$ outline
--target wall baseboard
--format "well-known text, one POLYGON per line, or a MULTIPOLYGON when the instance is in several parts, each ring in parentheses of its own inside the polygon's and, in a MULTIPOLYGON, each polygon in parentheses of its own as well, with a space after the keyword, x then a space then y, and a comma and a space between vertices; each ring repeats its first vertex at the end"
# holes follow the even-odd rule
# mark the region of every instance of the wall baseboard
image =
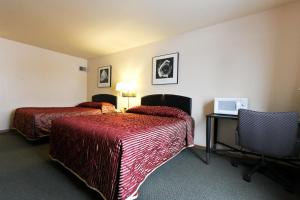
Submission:
POLYGON ((205 150, 207 148, 205 146, 201 146, 201 145, 194 144, 194 147, 198 149, 205 150))
POLYGON ((0 130, 0 135, 2 133, 6 133, 10 131, 12 129, 3 129, 5 130, 0 130))

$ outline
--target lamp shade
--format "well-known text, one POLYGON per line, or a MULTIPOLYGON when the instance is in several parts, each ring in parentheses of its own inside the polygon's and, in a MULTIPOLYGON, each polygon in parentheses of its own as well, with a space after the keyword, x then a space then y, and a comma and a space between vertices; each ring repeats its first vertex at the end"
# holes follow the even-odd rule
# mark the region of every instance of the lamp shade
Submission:
POLYGON ((134 91, 129 91, 125 92, 122 92, 122 97, 136 97, 136 92, 134 91))

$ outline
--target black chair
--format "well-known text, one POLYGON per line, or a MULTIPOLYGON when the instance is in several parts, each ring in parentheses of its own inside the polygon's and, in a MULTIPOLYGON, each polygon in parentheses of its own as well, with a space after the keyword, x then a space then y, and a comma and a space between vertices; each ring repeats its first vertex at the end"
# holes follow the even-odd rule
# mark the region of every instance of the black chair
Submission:
MULTIPOLYGON (((260 157, 259 162, 249 171, 243 175, 243 179, 249 183, 253 174, 260 169, 269 169, 275 179, 279 180, 288 190, 292 190, 292 184, 283 176, 271 167, 265 158, 265 156, 277 158, 284 158, 296 156, 298 152, 297 148, 299 144, 298 135, 298 113, 294 112, 260 112, 242 109, 240 109, 238 115, 238 125, 236 133, 236 143, 242 148, 259 155, 260 157)), ((232 161, 233 166, 237 166, 238 161, 232 161)))

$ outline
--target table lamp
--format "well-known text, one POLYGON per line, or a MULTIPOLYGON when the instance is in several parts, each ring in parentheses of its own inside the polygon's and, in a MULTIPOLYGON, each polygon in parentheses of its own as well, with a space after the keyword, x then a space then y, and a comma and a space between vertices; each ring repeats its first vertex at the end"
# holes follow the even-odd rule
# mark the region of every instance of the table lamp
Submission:
POLYGON ((128 83, 122 82, 118 82, 116 86, 116 90, 121 92, 122 93, 122 97, 127 97, 128 99, 128 107, 127 107, 128 109, 130 105, 129 98, 133 97, 137 97, 136 96, 135 88, 136 90, 136 84, 133 82, 128 83))

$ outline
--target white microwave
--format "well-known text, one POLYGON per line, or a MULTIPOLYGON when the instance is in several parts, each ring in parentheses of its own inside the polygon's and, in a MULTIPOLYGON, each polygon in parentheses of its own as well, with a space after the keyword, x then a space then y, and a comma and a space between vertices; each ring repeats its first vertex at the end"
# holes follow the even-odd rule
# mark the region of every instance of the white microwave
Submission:
POLYGON ((248 109, 248 98, 215 98, 214 101, 214 113, 219 114, 225 114, 234 115, 238 115, 238 110, 241 109, 248 109))

